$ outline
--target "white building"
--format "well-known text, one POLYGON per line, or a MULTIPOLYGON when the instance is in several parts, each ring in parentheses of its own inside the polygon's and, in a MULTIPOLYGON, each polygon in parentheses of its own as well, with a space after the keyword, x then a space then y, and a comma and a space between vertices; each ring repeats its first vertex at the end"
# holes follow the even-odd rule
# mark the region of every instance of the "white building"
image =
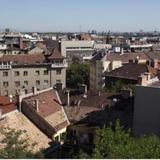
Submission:
POLYGON ((76 57, 80 59, 82 61, 86 59, 91 59, 92 57, 93 49, 94 45, 94 41, 82 41, 78 40, 76 41, 61 41, 61 50, 62 56, 67 57, 67 60, 69 64, 72 63, 73 58, 76 57))

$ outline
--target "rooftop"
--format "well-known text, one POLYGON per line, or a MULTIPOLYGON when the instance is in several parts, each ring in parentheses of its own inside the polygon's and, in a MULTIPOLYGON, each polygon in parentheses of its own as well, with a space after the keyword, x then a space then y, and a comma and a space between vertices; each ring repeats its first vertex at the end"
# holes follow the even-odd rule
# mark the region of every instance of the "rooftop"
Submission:
POLYGON ((153 87, 160 88, 160 81, 153 83, 150 85, 147 86, 153 87))
POLYGON ((8 113, 17 109, 16 103, 14 102, 10 102, 10 98, 6 96, 0 96, 0 110, 2 111, 2 115, 8 113))
POLYGON ((60 96, 62 100, 62 102, 65 107, 64 107, 69 119, 71 122, 75 122, 78 121, 87 116, 88 113, 95 111, 103 110, 103 107, 101 106, 107 106, 111 103, 110 102, 107 98, 108 97, 112 94, 109 93, 102 92, 99 94, 100 93, 95 93, 92 91, 88 91, 87 96, 88 97, 84 98, 83 93, 79 93, 74 91, 70 91, 70 105, 68 108, 67 103, 67 94, 63 94, 65 93, 63 91, 59 91, 60 96), (77 101, 81 101, 79 107, 78 106, 77 101))
POLYGON ((156 74, 156 69, 153 68, 145 64, 141 64, 129 63, 130 64, 126 64, 123 66, 111 71, 112 72, 105 72, 105 76, 110 77, 124 78, 125 79, 137 80, 138 77, 143 73, 147 72, 151 73, 152 76, 155 76, 156 74))
POLYGON ((35 64, 44 63, 42 62, 46 59, 45 58, 43 54, 40 54, 36 53, 38 54, 26 55, 27 54, 19 55, 4 55, 1 57, 0 58, 0 62, 12 62, 14 64, 24 65, 25 64, 35 64))
POLYGON ((51 90, 40 93, 24 99, 24 100, 27 104, 31 106, 35 109, 35 100, 38 100, 38 109, 37 113, 41 116, 53 127, 59 130, 60 129, 64 128, 64 127, 68 126, 69 123, 62 106, 61 105, 59 101, 58 96, 54 90, 52 88, 51 90))
POLYGON ((36 127, 32 122, 21 113, 17 111, 18 112, 13 112, 8 116, 0 120, 0 127, 9 127, 16 130, 20 130, 25 131, 25 134, 23 136, 24 138, 28 138, 29 145, 30 144, 36 143, 36 146, 35 146, 31 148, 33 151, 34 152, 40 151, 40 149, 44 148, 44 149, 49 147, 49 142, 51 142, 51 140, 36 127))
POLYGON ((49 55, 49 59, 64 59, 65 57, 61 55, 60 51, 56 48, 55 47, 52 51, 50 57, 49 55))
POLYGON ((141 60, 149 60, 149 59, 145 53, 126 53, 122 54, 107 54, 106 59, 108 61, 122 61, 124 63, 128 63, 130 59, 131 60, 136 60, 134 59, 139 58, 141 60))
MULTIPOLYGON (((30 54, 14 55, 4 55, 0 57, 0 62, 13 62, 11 63, 21 65, 28 64, 40 64, 45 62, 46 58, 44 54, 40 53, 36 53, 34 54, 30 54)), ((48 59, 62 59, 64 58, 61 54, 57 49, 54 49, 52 53, 49 56, 48 54, 48 59)))

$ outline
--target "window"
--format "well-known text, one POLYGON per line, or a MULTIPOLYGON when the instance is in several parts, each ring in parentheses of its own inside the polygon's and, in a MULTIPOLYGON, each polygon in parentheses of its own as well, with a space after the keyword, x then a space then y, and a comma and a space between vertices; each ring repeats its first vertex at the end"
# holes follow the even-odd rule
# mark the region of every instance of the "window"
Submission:
POLYGON ((6 87, 10 86, 9 85, 9 84, 6 80, 4 83, 3 81, 3 86, 6 87))
POLYGON ((8 90, 5 90, 4 93, 5 96, 8 96, 8 90))
POLYGON ((20 86, 20 81, 15 81, 15 86, 18 87, 20 86))
POLYGON ((48 83, 48 80, 44 80, 44 85, 48 85, 49 81, 48 83))
POLYGON ((56 70, 56 74, 59 75, 61 75, 61 70, 56 70))
POLYGON ((26 95, 28 92, 28 90, 27 89, 24 90, 25 92, 26 95))
POLYGON ((24 81, 24 85, 27 86, 28 85, 28 81, 24 81))
POLYGON ((44 75, 48 75, 48 70, 44 70, 44 75))
POLYGON ((35 71, 35 72, 37 76, 40 75, 40 71, 38 70, 35 71))
POLYGON ((6 77, 8 76, 8 72, 3 72, 3 76, 6 77))
POLYGON ((29 75, 28 74, 28 71, 24 71, 23 74, 25 76, 29 75))
POLYGON ((40 80, 36 80, 36 85, 40 85, 40 80))
POLYGON ((19 94, 18 93, 18 90, 15 90, 15 95, 19 94))
POLYGON ((19 76, 20 74, 20 72, 19 71, 15 71, 14 74, 15 76, 19 76))
POLYGON ((61 80, 56 80, 56 83, 61 83, 61 80))

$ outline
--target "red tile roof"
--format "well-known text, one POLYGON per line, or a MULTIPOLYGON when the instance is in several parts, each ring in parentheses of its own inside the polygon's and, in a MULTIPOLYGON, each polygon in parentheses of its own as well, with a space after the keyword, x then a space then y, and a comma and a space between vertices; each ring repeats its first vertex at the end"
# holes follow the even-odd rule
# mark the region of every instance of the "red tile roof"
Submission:
POLYGON ((105 76, 108 77, 115 77, 119 78, 128 79, 137 80, 138 76, 139 76, 143 73, 147 72, 151 73, 152 77, 153 76, 156 74, 156 70, 154 68, 147 66, 149 65, 143 64, 136 64, 131 63, 127 64, 123 66, 111 71, 112 72, 105 72, 105 76))
POLYGON ((130 59, 131 60, 134 60, 139 57, 140 60, 149 60, 150 58, 144 53, 126 53, 122 54, 121 55, 119 54, 108 54, 106 58, 107 61, 122 61, 124 63, 128 63, 130 59))
POLYGON ((64 128, 68 126, 69 124, 69 122, 62 107, 59 103, 56 93, 52 88, 51 90, 43 92, 33 96, 23 99, 23 101, 25 101, 27 105, 28 106, 33 107, 35 110, 35 101, 38 100, 38 109, 39 109, 36 113, 36 114, 41 116, 47 122, 53 127, 56 132, 59 130, 64 128))
POLYGON ((61 55, 60 51, 56 48, 54 50, 53 48, 51 55, 50 54, 49 59, 64 59, 65 57, 61 55))
POLYGON ((7 62, 11 61, 16 64, 23 64, 21 65, 27 64, 31 64, 44 63, 42 62, 46 59, 45 58, 43 54, 40 54, 36 53, 38 54, 26 55, 4 55, 1 57, 0 58, 0 62, 7 62))
POLYGON ((29 104, 35 105, 34 104, 34 102, 37 98, 39 101, 39 112, 38 112, 42 117, 46 117, 61 110, 61 106, 58 101, 56 94, 53 90, 50 90, 39 94, 25 99, 25 101, 29 104))
POLYGON ((8 113, 17 109, 17 107, 15 103, 13 101, 11 104, 9 97, 5 96, 0 96, 0 109, 2 110, 2 114, 4 114, 8 113))
MULTIPOLYGON (((4 55, 1 57, 0 58, 0 62, 13 62, 13 64, 17 64, 21 65, 28 64, 40 64, 44 63, 44 62, 46 59, 44 54, 40 53, 34 53, 36 54, 31 54, 15 55, 4 55)), ((66 58, 62 56, 58 49, 54 49, 50 55, 48 55, 48 59, 63 59, 66 58)))

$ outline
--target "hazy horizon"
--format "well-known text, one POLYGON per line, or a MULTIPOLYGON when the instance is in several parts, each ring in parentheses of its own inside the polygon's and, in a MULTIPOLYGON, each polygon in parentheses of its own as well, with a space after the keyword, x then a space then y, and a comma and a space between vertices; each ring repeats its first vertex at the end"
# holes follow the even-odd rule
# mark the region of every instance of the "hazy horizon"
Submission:
POLYGON ((0 13, 1 24, 0 27, 2 29, 6 28, 10 28, 18 31, 27 32, 80 32, 78 31, 86 32, 89 30, 106 31, 110 30, 113 32, 137 32, 141 29, 146 32, 154 31, 155 30, 160 31, 160 24, 159 20, 160 14, 159 5, 160 7, 160 1, 156 0, 142 0, 140 1, 136 0, 132 1, 128 0, 122 0, 118 2, 117 0, 81 0, 77 1, 73 0, 28 0, 27 1, 17 0, 9 1, 11 0, 6 0, 1 2, 2 7, 0 13))

